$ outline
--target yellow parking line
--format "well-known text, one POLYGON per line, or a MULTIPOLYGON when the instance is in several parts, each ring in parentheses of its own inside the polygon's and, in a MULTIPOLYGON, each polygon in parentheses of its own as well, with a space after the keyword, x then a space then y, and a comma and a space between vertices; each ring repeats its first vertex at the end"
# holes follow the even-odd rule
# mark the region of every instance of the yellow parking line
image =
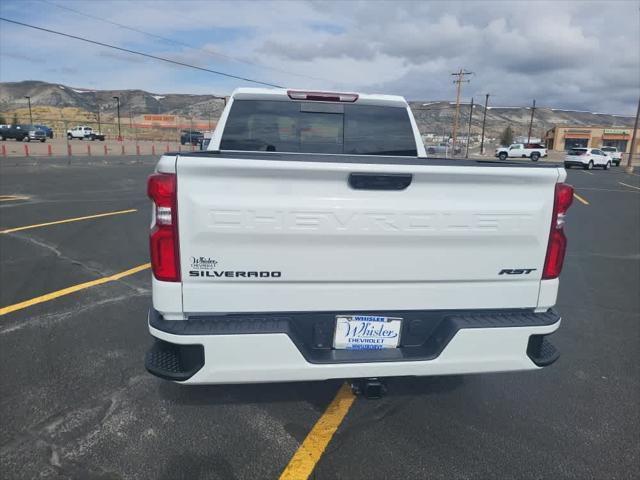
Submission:
POLYGON ((129 213, 136 212, 138 209, 129 209, 127 210, 117 211, 111 212, 67 219, 43 223, 39 224, 31 225, 0 230, 0 234, 6 234, 24 230, 37 228, 47 226, 79 221, 98 218, 116 215, 129 213))
POLYGON ((30 198, 26 196, 10 195, 0 195, 0 202, 8 201, 27 200, 30 198))
POLYGON ((279 480, 305 480, 310 476, 325 449, 354 402, 355 397, 349 386, 345 383, 341 387, 333 400, 324 413, 314 426, 298 449, 281 475, 279 480))
POLYGON ((639 190, 640 190, 640 187, 638 187, 621 182, 617 182, 620 184, 627 187, 633 188, 639 190))
POLYGON ((589 202, 585 199, 579 195, 575 193, 573 195, 577 200, 586 205, 589 205, 589 202))
POLYGON ((0 316, 19 310, 41 303, 49 301, 75 292, 106 283, 117 280, 147 269, 150 268, 150 262, 119 273, 62 289, 15 304, 0 308, 0 316))

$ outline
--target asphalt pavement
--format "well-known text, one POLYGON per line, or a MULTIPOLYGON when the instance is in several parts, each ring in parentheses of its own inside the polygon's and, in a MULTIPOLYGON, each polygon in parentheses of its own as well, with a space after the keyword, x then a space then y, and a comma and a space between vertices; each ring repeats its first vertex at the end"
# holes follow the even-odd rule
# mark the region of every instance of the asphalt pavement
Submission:
MULTIPOLYGON (((155 157, 92 158, 76 157, 72 159, 0 160, 0 472, 5 479, 57 478, 94 479, 278 479, 336 395, 342 382, 189 387, 170 383, 146 374, 142 359, 151 342, 145 318, 150 301, 150 272, 146 266, 150 206, 144 184, 155 163, 155 157), (43 295, 80 284, 80 290, 43 300, 43 295), (120 278, 95 285, 95 281, 141 267, 120 278)), ((615 167, 608 171, 569 170, 569 180, 577 189, 567 222, 568 248, 557 307, 564 321, 552 339, 563 355, 557 363, 539 371, 502 374, 390 379, 388 394, 380 400, 356 399, 318 459, 311 479, 376 479, 399 478, 470 479, 640 478, 640 176, 615 167)))

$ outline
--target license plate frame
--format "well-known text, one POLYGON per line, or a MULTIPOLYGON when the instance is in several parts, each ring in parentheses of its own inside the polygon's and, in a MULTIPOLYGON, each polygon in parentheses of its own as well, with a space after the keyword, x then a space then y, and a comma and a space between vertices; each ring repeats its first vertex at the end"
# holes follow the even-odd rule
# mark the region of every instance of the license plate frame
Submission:
POLYGON ((400 346, 403 318, 401 317, 378 316, 374 315, 351 315, 345 314, 336 316, 335 326, 332 347, 336 350, 378 350, 398 348, 400 346))

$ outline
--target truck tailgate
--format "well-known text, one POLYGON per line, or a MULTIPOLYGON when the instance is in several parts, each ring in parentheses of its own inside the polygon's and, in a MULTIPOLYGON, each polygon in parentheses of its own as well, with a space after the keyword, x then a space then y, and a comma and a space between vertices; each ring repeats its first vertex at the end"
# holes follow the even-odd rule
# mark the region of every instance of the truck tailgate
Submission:
POLYGON ((188 314, 225 312, 288 311, 343 311, 536 307, 553 209, 554 187, 562 172, 558 168, 475 164, 453 161, 437 163, 415 158, 394 159, 392 163, 366 163, 349 156, 316 156, 307 160, 305 155, 227 154, 178 156, 176 162, 178 185, 178 219, 184 312, 188 314), (411 184, 403 190, 353 189, 348 180, 351 173, 411 175, 411 184))

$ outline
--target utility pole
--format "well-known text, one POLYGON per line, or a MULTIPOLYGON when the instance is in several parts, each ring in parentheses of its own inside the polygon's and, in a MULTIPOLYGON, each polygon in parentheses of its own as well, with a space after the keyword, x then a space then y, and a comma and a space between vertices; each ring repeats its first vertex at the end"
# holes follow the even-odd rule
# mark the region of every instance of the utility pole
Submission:
POLYGON ((535 99, 534 98, 533 103, 532 109, 531 112, 530 123, 528 131, 528 139, 527 143, 530 143, 532 130, 532 126, 533 122, 536 103, 535 99))
POLYGON ((33 125, 32 109, 31 106, 30 96, 25 96, 25 97, 28 101, 29 114, 30 120, 30 125, 33 125))
POLYGON ((633 169, 632 160, 634 152, 636 148, 637 135, 640 113, 640 98, 638 102, 638 107, 634 124, 634 129, 632 135, 632 140, 630 150, 627 161, 627 165, 625 169, 627 173, 633 173, 633 169))
POLYGON ((101 128, 100 110, 100 104, 97 104, 97 113, 98 131, 100 133, 102 133, 101 128))
POLYGON ((469 154, 469 147, 471 128, 473 111, 474 105, 474 100, 472 96, 471 101, 469 118, 468 127, 468 132, 467 136, 466 149, 465 158, 468 158, 469 154))
POLYGON ((481 140, 480 151, 481 155, 484 155, 484 144, 485 128, 487 111, 488 105, 488 101, 490 94, 487 93, 485 97, 485 101, 482 126, 481 140))
POLYGON ((453 125, 452 133, 453 143, 453 152, 455 156, 455 149, 457 137, 457 133, 459 118, 459 111, 460 103, 461 89, 462 83, 469 83, 469 80, 464 80, 465 75, 470 75, 474 72, 468 72, 461 68, 458 72, 453 73, 450 75, 457 77, 453 82, 457 84, 456 108, 455 109, 453 125))
POLYGON ((113 99, 115 99, 117 103, 117 109, 118 129, 118 141, 122 141, 121 129, 120 110, 120 101, 118 96, 114 96, 113 99))

